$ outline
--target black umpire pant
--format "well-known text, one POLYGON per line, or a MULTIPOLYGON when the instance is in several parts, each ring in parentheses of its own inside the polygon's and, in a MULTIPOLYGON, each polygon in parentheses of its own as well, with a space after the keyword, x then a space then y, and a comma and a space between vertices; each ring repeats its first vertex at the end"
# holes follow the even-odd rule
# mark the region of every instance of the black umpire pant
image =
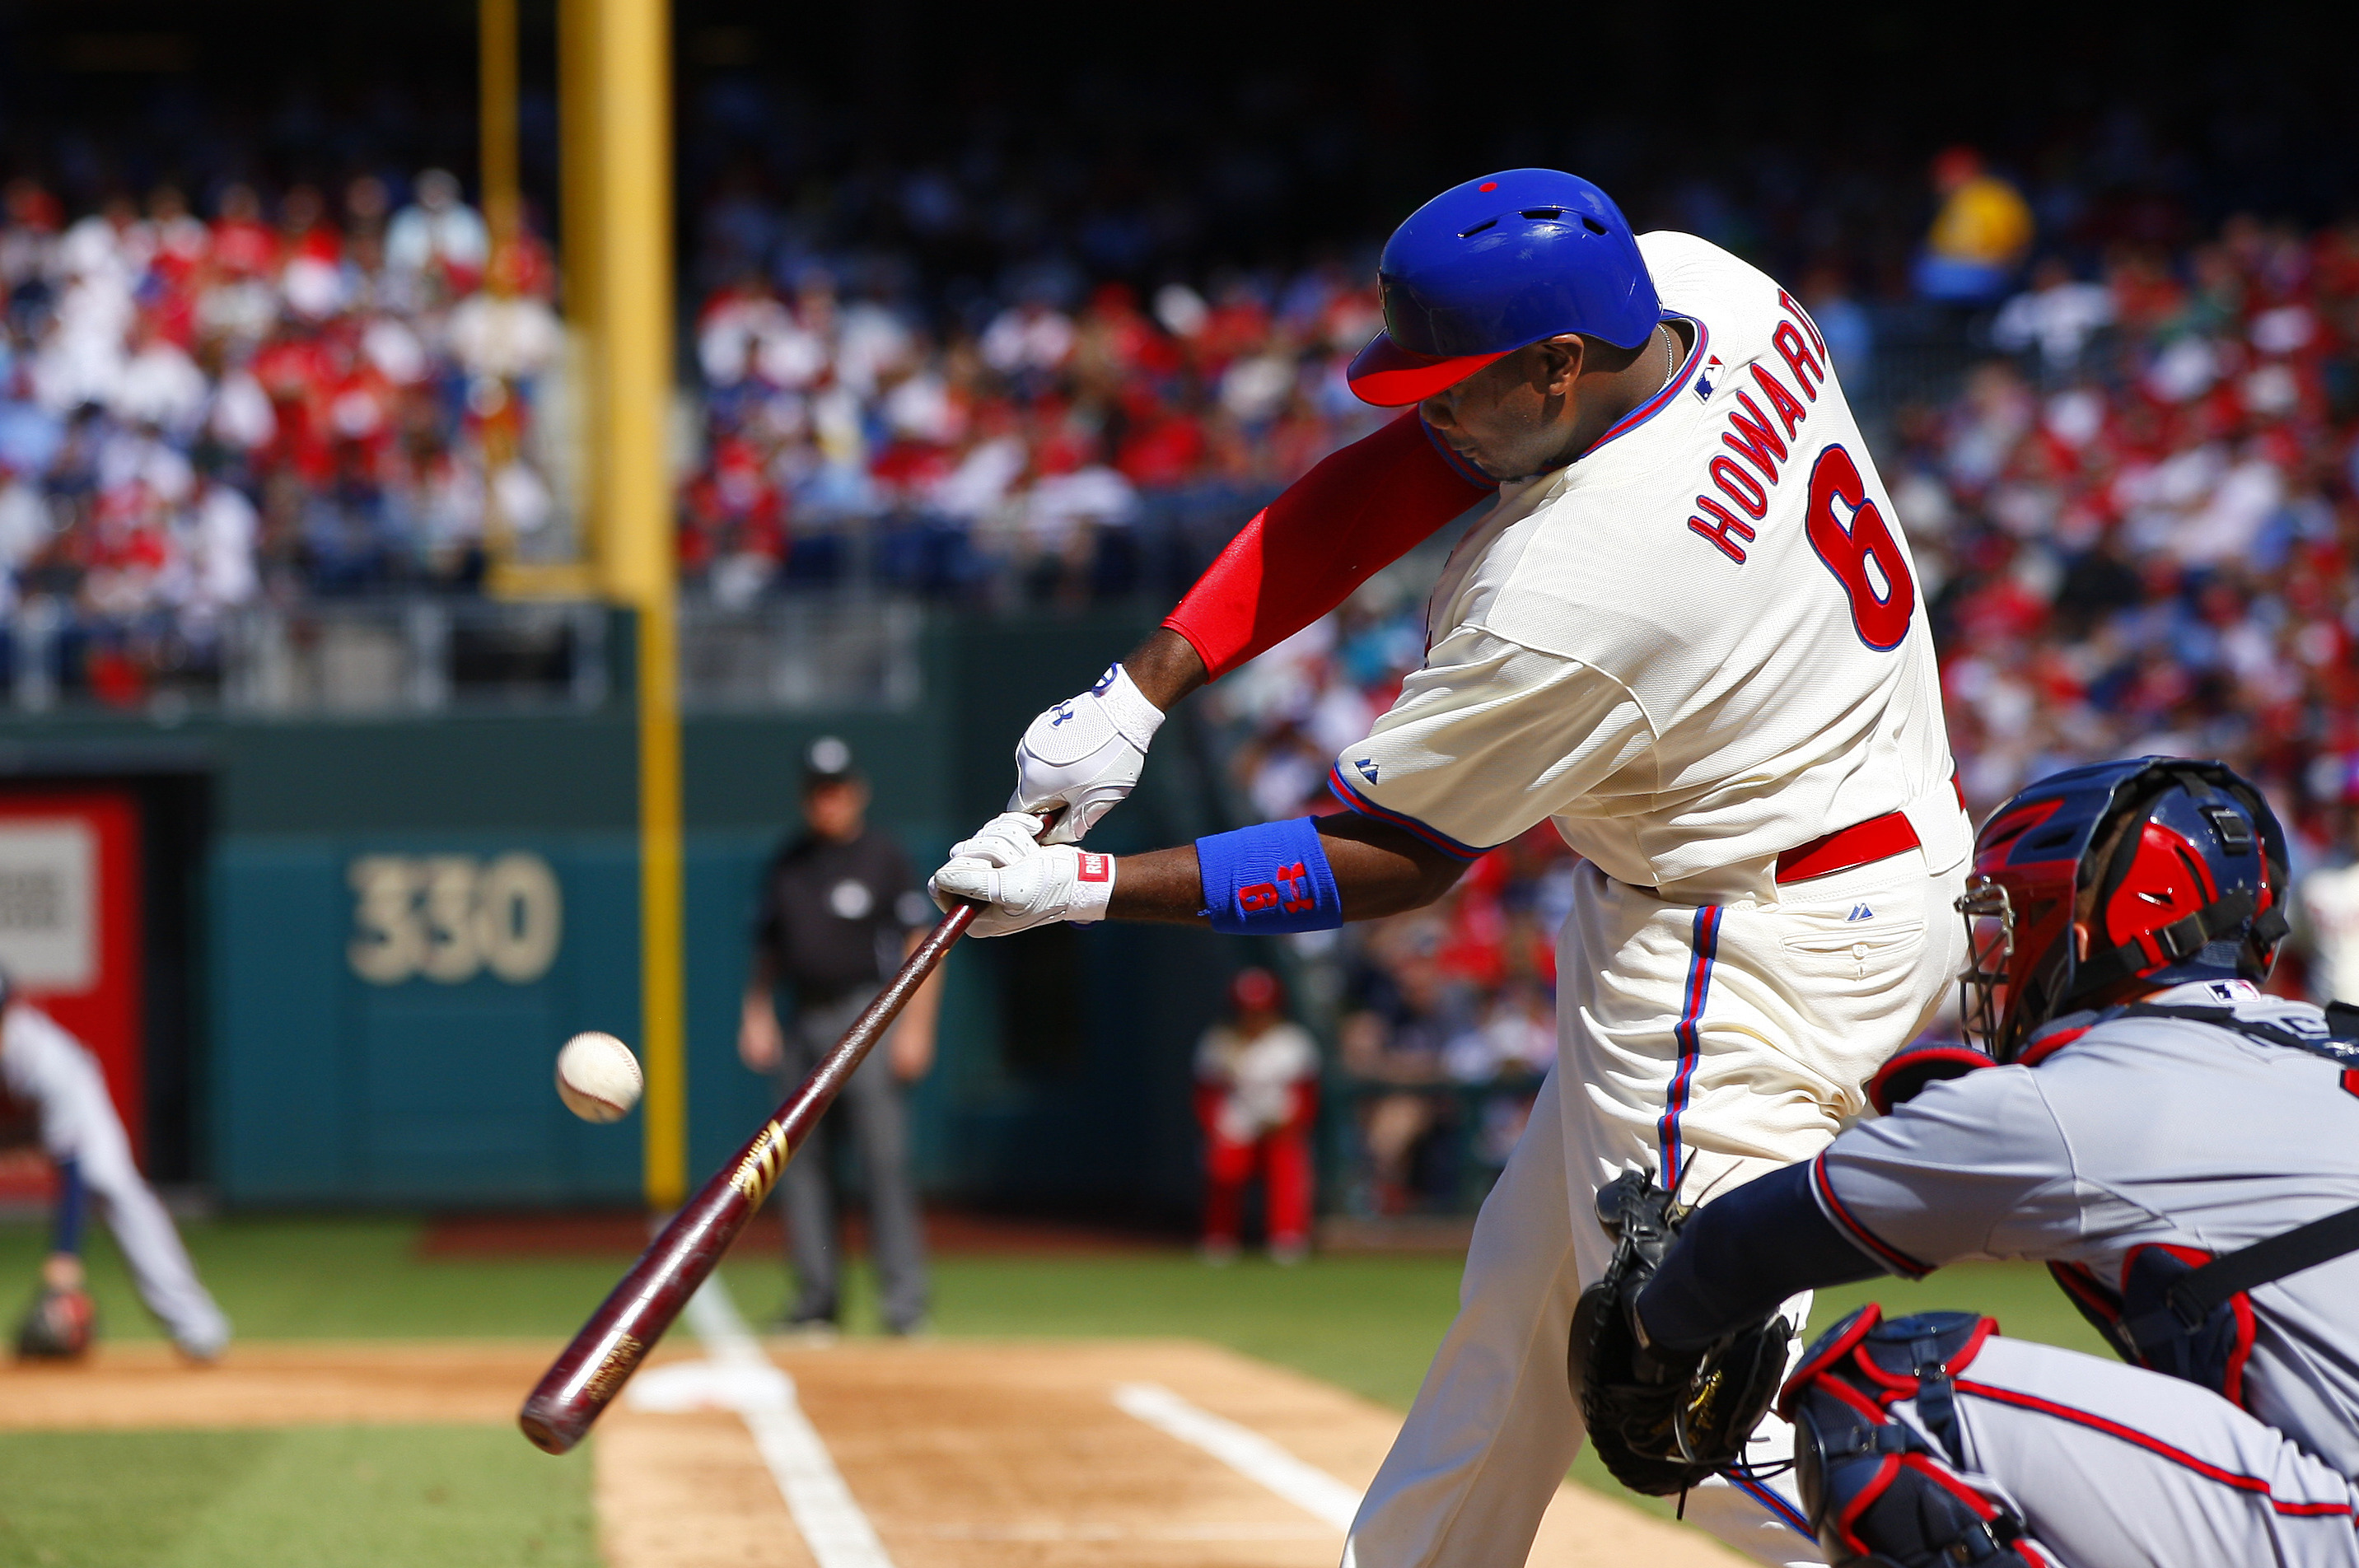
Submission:
MULTIPOLYGON (((786 1215, 786 1251, 799 1288, 790 1319, 834 1321, 839 1312, 841 1238, 832 1164, 833 1130, 849 1118, 864 1168, 870 1206, 870 1250, 879 1276, 884 1323, 894 1333, 908 1333, 923 1324, 929 1301, 921 1215, 911 1173, 905 1087, 890 1069, 889 1035, 872 1050, 782 1176, 780 1186, 786 1215)), ((786 1032, 786 1047, 777 1075, 781 1096, 793 1092, 872 1000, 877 988, 866 988, 825 1004, 799 1006, 786 1032)))

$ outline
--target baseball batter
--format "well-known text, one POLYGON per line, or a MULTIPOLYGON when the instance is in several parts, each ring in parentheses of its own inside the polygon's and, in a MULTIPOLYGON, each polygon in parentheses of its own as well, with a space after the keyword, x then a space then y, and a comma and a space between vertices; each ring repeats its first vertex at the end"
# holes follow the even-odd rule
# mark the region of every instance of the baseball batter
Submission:
POLYGON ((197 1275, 168 1215, 138 1172, 97 1061, 82 1044, 39 1009, 16 996, 5 975, 0 975, 0 1082, 10 1098, 35 1109, 42 1146, 57 1168, 60 1188, 52 1248, 43 1268, 41 1292, 19 1341, 31 1354, 75 1355, 87 1346, 91 1320, 80 1253, 85 1201, 93 1198, 123 1253, 140 1297, 186 1357, 204 1362, 216 1358, 229 1343, 230 1325, 197 1275))
POLYGON ((2282 933, 2283 836, 2260 795, 2220 765, 2149 759, 2070 770, 2005 806, 1981 836, 1973 907, 2012 926, 2010 961, 1978 977, 2008 993, 1992 1044, 2003 1066, 1956 1048, 1898 1058, 1876 1087, 1890 1114, 1849 1129, 1816 1158, 1754 1182, 1695 1217, 1635 1303, 1649 1345, 1668 1359, 1693 1351, 1804 1289, 1888 1272, 1916 1277, 1962 1256, 2039 1258, 2133 1367, 1992 1336, 1991 1320, 1941 1312, 1886 1323, 1864 1308, 1809 1349, 1784 1400, 1803 1424, 1805 1502, 1837 1561, 2109 1568, 2155 1564, 2359 1564, 2359 1016, 2258 994, 2282 933))
MULTIPOLYGON (((953 850, 935 892, 986 903, 976 935, 1104 917, 1204 923, 1227 933, 1295 932, 1390 914, 1439 898, 1473 859, 1546 819, 1586 859, 1559 948, 1560 1059, 1474 1231, 1457 1317, 1352 1530, 1345 1559, 1369 1568, 1520 1562, 1583 1433, 1564 1375, 1573 1300, 1612 1255, 1593 1195, 1620 1172, 1651 1171, 1692 1204, 1821 1149, 1863 1104, 1861 1085, 1933 1009, 1963 949, 1951 910, 1970 844, 1941 720, 1933 648, 1908 553, 1813 323, 1777 282, 1701 239, 1666 232, 1637 238, 1603 191, 1568 174, 1526 168, 1465 183, 1428 202, 1393 234, 1380 266, 1386 325, 1351 369, 1362 398, 1416 411, 1323 463, 1251 524, 1155 636, 1087 693, 1042 713, 1023 737, 1012 811, 953 850), (1372 572, 1489 493, 1430 598, 1428 658, 1371 734, 1337 757, 1330 784, 1350 812, 1249 828, 1118 861, 1072 843, 1130 787, 1169 702, 1316 619, 1372 572), (1039 842, 1034 816, 1063 810, 1039 842)), ((1717 1481, 1688 1499, 1688 1516, 1766 1562, 1820 1562, 1784 1481, 1717 1481)))

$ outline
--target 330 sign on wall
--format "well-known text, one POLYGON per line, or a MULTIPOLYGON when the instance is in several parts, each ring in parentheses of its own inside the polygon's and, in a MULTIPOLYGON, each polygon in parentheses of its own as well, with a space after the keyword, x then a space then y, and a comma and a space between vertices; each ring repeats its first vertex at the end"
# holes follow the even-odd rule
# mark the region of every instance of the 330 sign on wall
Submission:
POLYGON ((562 899, 558 878, 538 854, 516 850, 486 860, 465 855, 369 855, 354 860, 348 868, 348 881, 355 895, 354 931, 346 951, 353 972, 370 983, 390 986, 419 979, 447 984, 463 983, 485 970, 507 983, 528 984, 546 973, 557 956, 562 934, 562 899))

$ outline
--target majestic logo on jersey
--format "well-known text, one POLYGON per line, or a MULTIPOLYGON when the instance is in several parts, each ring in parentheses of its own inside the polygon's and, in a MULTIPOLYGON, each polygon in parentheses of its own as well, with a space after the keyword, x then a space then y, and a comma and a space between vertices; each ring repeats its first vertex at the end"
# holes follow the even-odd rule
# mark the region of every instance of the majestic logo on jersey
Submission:
POLYGON ((1364 776, 1369 784, 1374 784, 1378 782, 1379 766, 1371 758, 1363 758, 1355 761, 1353 765, 1364 776))
POLYGON ((1689 517, 1687 526, 1740 566, 1747 559, 1744 544, 1756 537, 1754 524, 1767 516, 1771 489, 1779 480, 1779 466, 1789 460, 1789 449, 1829 379, 1826 345, 1801 308, 1781 290, 1777 301, 1791 319, 1780 321, 1770 340, 1800 396, 1765 362, 1757 360, 1749 366, 1753 388, 1736 390, 1722 439, 1728 451, 1711 460, 1705 473, 1723 499, 1699 492, 1694 503, 1701 514, 1689 517))
POLYGON ((1847 917, 1847 921, 1857 922, 1874 918, 1873 912, 1870 907, 1863 903, 1854 905, 1847 917))

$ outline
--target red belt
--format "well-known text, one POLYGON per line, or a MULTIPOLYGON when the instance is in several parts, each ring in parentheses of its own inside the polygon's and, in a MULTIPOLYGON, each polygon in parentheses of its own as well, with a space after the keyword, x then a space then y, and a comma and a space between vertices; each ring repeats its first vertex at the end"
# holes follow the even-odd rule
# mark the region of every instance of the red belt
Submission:
MULTIPOLYGON (((1776 882, 1782 884, 1826 876, 1871 863, 1919 847, 1919 838, 1903 812, 1897 810, 1822 836, 1780 854, 1776 864, 1776 882)), ((1963 807, 1962 790, 1953 774, 1951 783, 1963 807)))

